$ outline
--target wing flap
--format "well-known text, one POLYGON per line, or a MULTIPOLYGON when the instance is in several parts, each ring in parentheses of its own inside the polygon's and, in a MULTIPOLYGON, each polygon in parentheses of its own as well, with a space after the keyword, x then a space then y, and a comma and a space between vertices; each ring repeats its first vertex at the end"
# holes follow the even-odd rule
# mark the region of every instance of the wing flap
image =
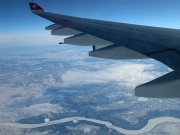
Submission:
POLYGON ((53 24, 48 26, 44 29, 48 30, 52 30, 60 28, 64 27, 63 26, 58 24, 53 24))
POLYGON ((52 36, 53 35, 66 36, 75 35, 83 33, 82 32, 77 30, 66 27, 64 27, 62 28, 56 29, 51 31, 52 36))
POLYGON ((77 45, 88 46, 97 46, 101 45, 99 46, 106 45, 112 45, 113 43, 103 39, 87 34, 81 34, 77 35, 67 38, 64 39, 64 43, 67 44, 77 45))
POLYGON ((173 71, 165 75, 154 80, 136 87, 135 92, 135 96, 143 97, 160 98, 180 98, 180 76, 173 71))
POLYGON ((102 58, 113 59, 139 59, 148 58, 148 57, 135 51, 129 49, 122 46, 116 45, 113 45, 109 46, 95 50, 89 52, 89 56, 102 58))

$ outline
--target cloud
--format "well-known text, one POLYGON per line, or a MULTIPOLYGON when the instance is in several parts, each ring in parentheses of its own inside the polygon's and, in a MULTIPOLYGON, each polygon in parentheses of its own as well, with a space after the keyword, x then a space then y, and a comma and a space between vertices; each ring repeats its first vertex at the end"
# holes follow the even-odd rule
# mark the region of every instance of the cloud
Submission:
POLYGON ((50 45, 59 44, 57 43, 62 42, 65 37, 59 36, 53 36, 49 34, 27 34, 23 35, 0 35, 0 47, 7 45, 50 45))
POLYGON ((62 86, 74 86, 79 85, 94 84, 105 83, 114 81, 118 83, 119 85, 132 88, 136 87, 136 86, 154 79, 166 73, 164 72, 157 72, 152 70, 156 68, 155 67, 153 64, 141 64, 129 63, 125 62, 124 64, 118 65, 117 66, 111 65, 97 71, 76 70, 70 70, 66 72, 61 77, 61 78, 64 82, 62 86))
POLYGON ((44 103, 42 104, 38 104, 32 105, 28 107, 23 108, 23 112, 27 114, 30 114, 32 116, 36 116, 49 113, 58 113, 63 110, 63 106, 62 108, 61 106, 48 103, 44 103))
POLYGON ((148 98, 140 97, 139 96, 138 101, 140 101, 145 102, 149 100, 148 98))

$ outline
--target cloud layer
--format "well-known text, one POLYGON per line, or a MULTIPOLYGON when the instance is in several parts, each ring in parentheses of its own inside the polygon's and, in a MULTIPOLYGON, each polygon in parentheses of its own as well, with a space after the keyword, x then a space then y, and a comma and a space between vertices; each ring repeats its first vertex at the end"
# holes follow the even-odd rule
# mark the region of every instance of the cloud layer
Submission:
POLYGON ((7 45, 51 45, 58 44, 58 43, 63 41, 64 37, 60 36, 52 36, 49 34, 29 34, 24 35, 0 35, 0 46, 7 45))
POLYGON ((113 66, 115 65, 111 65, 97 71, 92 71, 78 70, 70 70, 66 72, 61 77, 62 80, 64 81, 63 86, 72 86, 90 84, 105 83, 113 81, 117 82, 122 86, 133 88, 136 87, 136 86, 154 79, 166 73, 162 72, 158 72, 152 71, 156 67, 152 64, 142 64, 128 63, 124 63, 124 64, 113 66))

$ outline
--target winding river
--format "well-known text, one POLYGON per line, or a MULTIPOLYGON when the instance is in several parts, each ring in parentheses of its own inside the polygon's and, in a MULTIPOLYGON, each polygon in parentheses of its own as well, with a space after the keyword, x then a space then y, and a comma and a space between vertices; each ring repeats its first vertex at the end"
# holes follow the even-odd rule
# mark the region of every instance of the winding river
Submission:
POLYGON ((0 126, 11 126, 19 128, 26 128, 30 129, 35 128, 46 126, 57 124, 68 122, 77 122, 82 120, 85 121, 92 122, 104 125, 121 133, 126 134, 141 134, 150 131, 157 125, 164 122, 172 122, 179 123, 180 121, 180 119, 175 118, 171 117, 163 117, 151 119, 147 122, 149 123, 144 127, 138 130, 128 130, 115 126, 108 122, 94 119, 87 118, 81 117, 71 117, 69 118, 65 118, 57 120, 51 121, 45 123, 35 124, 28 124, 12 123, 0 123, 0 126))

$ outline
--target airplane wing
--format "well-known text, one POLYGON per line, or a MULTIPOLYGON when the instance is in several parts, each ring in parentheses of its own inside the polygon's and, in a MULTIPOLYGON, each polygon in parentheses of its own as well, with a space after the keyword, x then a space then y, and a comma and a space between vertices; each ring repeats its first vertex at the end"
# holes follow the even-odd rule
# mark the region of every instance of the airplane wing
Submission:
POLYGON ((32 1, 29 5, 32 11, 35 14, 53 22, 54 24, 46 27, 46 30, 51 30, 51 35, 70 36, 64 40, 64 44, 80 45, 85 46, 92 46, 92 51, 89 52, 89 56, 102 58, 113 59, 136 59, 151 58, 161 62, 171 68, 173 71, 163 76, 149 82, 136 87, 135 90, 135 96, 145 97, 162 98, 180 98, 180 30, 174 29, 154 27, 129 24, 113 22, 98 20, 75 17, 52 13, 46 11, 41 7, 32 1))

